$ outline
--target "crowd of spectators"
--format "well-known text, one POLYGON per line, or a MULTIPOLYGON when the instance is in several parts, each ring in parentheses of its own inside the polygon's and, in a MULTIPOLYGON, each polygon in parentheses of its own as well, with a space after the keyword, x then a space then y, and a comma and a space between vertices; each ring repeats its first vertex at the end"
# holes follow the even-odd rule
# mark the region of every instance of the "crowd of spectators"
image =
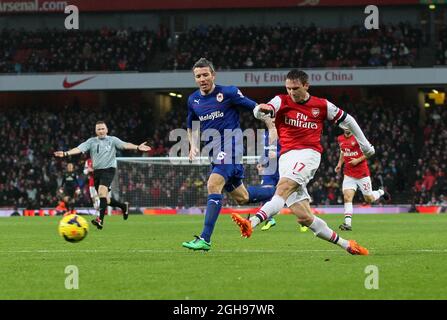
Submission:
POLYGON ((447 183, 446 179, 447 167, 447 126, 445 122, 447 115, 447 109, 441 107, 433 106, 427 112, 428 116, 424 131, 423 129, 424 141, 422 151, 415 167, 415 181, 413 186, 414 198, 414 204, 426 204, 447 206, 447 183))
POLYGON ((165 36, 149 30, 118 29, 103 28, 99 30, 58 30, 42 29, 34 31, 28 31, 12 29, 4 29, 0 31, 0 73, 71 72, 114 71, 147 71, 154 54, 162 47, 161 43, 166 41, 165 36))
POLYGON ((413 66, 419 54, 419 48, 422 44, 422 35, 420 29, 407 23, 401 23, 393 25, 386 25, 377 30, 367 30, 362 26, 356 25, 346 29, 335 28, 325 29, 311 25, 306 27, 297 25, 281 24, 273 26, 244 26, 224 28, 220 26, 202 26, 188 30, 177 38, 172 36, 167 28, 161 25, 157 31, 145 29, 137 30, 130 28, 115 29, 106 27, 95 30, 69 30, 41 29, 30 31, 14 29, 4 29, 0 31, 0 73, 74 72, 113 71, 132 71, 145 72, 159 68, 170 70, 189 70, 196 60, 204 56, 211 60, 221 69, 279 68, 300 67, 312 68, 317 67, 346 67, 413 66), (153 65, 153 57, 158 52, 162 52, 164 60, 160 65, 153 65))
POLYGON ((180 35, 174 49, 163 68, 174 70, 188 70, 201 57, 208 57, 217 66, 222 69, 281 68, 297 67, 302 68, 331 67, 344 67, 413 66, 418 56, 422 40, 422 33, 420 29, 407 23, 401 23, 393 25, 386 25, 377 30, 367 30, 362 26, 357 25, 344 29, 339 28, 325 29, 312 25, 307 27, 295 25, 281 24, 274 26, 244 26, 224 28, 220 26, 200 26, 180 35))

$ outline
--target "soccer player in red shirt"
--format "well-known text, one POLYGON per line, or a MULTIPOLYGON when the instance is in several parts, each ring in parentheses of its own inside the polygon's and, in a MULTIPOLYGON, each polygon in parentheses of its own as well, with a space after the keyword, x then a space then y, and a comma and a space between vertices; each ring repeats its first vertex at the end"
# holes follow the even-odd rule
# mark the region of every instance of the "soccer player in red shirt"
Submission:
POLYGON ((320 164, 321 154, 323 150, 320 142, 324 121, 328 120, 352 131, 365 155, 370 156, 375 153, 374 148, 366 138, 354 118, 325 99, 312 96, 308 93, 309 85, 309 78, 305 72, 294 69, 287 74, 285 84, 288 94, 277 95, 267 104, 259 104, 253 111, 256 118, 261 119, 269 115, 274 118, 281 147, 281 154, 279 160, 279 169, 280 177, 275 194, 270 201, 263 205, 256 215, 248 220, 237 214, 232 214, 232 219, 237 223, 241 230, 242 236, 248 237, 252 234, 253 228, 278 212, 286 204, 297 217, 300 224, 309 227, 317 237, 338 245, 352 255, 368 255, 368 250, 353 240, 346 240, 342 238, 327 225, 325 221, 313 215, 310 205, 310 197, 306 188, 307 183, 312 179, 320 164))
POLYGON ((367 162, 367 158, 363 153, 356 139, 350 130, 345 129, 344 134, 339 136, 337 140, 340 147, 340 155, 338 163, 335 169, 336 173, 340 172, 344 163, 344 177, 342 189, 343 190, 345 215, 344 223, 338 227, 342 230, 351 231, 352 229, 352 222, 353 206, 352 202, 357 188, 360 188, 364 198, 367 203, 373 203, 383 196, 384 200, 389 201, 390 197, 389 193, 381 189, 373 191, 371 181, 369 168, 367 162))

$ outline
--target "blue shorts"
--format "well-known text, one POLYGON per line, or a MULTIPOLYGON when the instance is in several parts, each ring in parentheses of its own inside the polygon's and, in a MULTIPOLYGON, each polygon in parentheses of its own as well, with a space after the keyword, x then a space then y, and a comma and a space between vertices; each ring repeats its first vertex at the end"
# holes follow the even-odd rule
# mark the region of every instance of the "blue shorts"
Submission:
POLYGON ((262 176, 261 185, 276 186, 279 180, 279 175, 264 175, 262 176))
POLYGON ((244 176, 244 168, 242 164, 211 164, 211 173, 215 173, 220 175, 224 177, 226 184, 225 182, 224 188, 226 192, 231 192, 241 185, 242 185, 244 176))

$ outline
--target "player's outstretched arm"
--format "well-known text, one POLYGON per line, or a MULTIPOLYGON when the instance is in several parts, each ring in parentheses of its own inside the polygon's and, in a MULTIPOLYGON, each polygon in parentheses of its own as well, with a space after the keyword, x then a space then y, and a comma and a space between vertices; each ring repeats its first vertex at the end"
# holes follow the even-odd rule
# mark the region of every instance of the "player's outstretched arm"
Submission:
POLYGON ((327 101, 327 112, 328 120, 333 121, 340 127, 343 129, 349 129, 352 133, 358 142, 363 153, 367 158, 371 157, 375 152, 374 148, 370 142, 368 141, 363 132, 359 126, 354 118, 346 112, 340 109, 333 104, 329 101, 327 101))
POLYGON ((126 142, 123 146, 124 149, 129 150, 134 150, 143 152, 147 152, 151 150, 151 147, 147 145, 147 142, 144 142, 138 145, 136 145, 132 143, 126 142))
POLYGON ((266 119, 269 115, 270 118, 274 118, 275 111, 273 107, 271 105, 267 104, 259 104, 253 109, 253 113, 255 117, 256 118, 262 120, 266 119))
POLYGON ((375 154, 375 150, 371 143, 368 141, 360 127, 352 116, 346 113, 346 117, 343 121, 338 124, 342 128, 348 128, 352 133, 356 139, 359 144, 362 151, 366 157, 367 159, 375 154))
POLYGON ((57 157, 61 157, 61 158, 69 156, 76 155, 81 153, 81 151, 80 149, 76 147, 68 151, 58 151, 54 152, 54 155, 57 157))

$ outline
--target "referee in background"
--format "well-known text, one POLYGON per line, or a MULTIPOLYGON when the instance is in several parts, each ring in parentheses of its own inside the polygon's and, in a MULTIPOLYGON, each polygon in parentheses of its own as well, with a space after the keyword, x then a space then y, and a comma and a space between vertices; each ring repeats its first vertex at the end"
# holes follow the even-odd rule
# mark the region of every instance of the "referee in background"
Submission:
POLYGON ((108 205, 114 207, 118 207, 122 210, 124 220, 128 219, 128 203, 122 203, 109 196, 109 192, 116 170, 117 165, 116 156, 116 149, 135 150, 146 152, 152 149, 145 142, 139 145, 136 145, 128 142, 124 142, 115 136, 107 136, 108 130, 105 121, 98 121, 95 126, 96 137, 93 137, 82 143, 79 146, 68 151, 55 151, 54 155, 61 158, 78 154, 89 152, 93 163, 95 189, 97 190, 100 201, 100 216, 91 222, 99 229, 103 228, 105 213, 108 205))

